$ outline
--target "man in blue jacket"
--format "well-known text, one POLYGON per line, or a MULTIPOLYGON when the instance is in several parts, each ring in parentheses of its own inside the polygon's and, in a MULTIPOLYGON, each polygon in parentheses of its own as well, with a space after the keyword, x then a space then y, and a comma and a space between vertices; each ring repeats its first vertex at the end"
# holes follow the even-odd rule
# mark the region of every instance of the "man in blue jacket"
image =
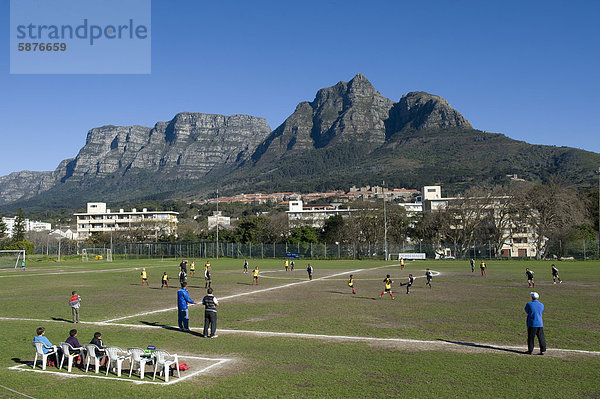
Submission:
POLYGON ((189 313, 188 304, 194 304, 195 302, 191 299, 187 290, 187 282, 184 282, 181 284, 182 288, 177 291, 178 315, 178 323, 180 330, 185 331, 190 331, 189 326, 189 313))
POLYGON ((544 310, 544 305, 538 301, 540 295, 536 292, 531 292, 532 301, 527 303, 525 307, 525 311, 527 314, 527 330, 528 336, 527 340, 528 346, 528 354, 532 354, 534 346, 535 337, 538 337, 540 348, 540 355, 543 355, 546 350, 546 346, 545 337, 543 329, 543 323, 542 314, 544 310))

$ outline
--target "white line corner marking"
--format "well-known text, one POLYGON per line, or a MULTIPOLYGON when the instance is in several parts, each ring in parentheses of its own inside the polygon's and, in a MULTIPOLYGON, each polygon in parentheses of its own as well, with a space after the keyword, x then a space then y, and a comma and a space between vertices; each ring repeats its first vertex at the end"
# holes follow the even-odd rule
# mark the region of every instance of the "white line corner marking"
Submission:
POLYGON ((180 355, 179 354, 178 359, 190 359, 215 361, 215 363, 196 371, 178 378, 174 377, 168 382, 138 380, 126 378, 128 379, 103 375, 83 374, 74 374, 62 372, 36 369, 31 368, 31 364, 23 364, 7 368, 12 370, 42 373, 56 374, 64 377, 79 378, 92 378, 112 380, 132 383, 137 384, 172 385, 206 372, 211 369, 232 360, 233 359, 217 358, 210 358, 194 356, 180 355))

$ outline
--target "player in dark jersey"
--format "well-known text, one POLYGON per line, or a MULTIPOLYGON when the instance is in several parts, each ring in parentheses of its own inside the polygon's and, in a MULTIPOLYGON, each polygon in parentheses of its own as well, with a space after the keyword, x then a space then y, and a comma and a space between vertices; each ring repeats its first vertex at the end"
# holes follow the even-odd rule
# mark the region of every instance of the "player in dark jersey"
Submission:
POLYGON ((243 271, 246 275, 248 272, 248 263, 246 259, 244 262, 243 269, 243 271))
POLYGON ((556 284, 556 280, 558 280, 559 283, 562 283, 562 281, 559 276, 559 272, 555 265, 553 263, 551 267, 552 269, 553 284, 556 284))
POLYGON ((309 263, 306 269, 309 279, 310 280, 312 280, 313 270, 313 268, 309 263))
POLYGON ((407 282, 400 285, 406 285, 407 294, 409 294, 410 290, 410 288, 414 282, 414 276, 413 278, 412 274, 409 274, 407 282))
POLYGON ((211 286, 211 269, 209 265, 205 270, 205 288, 210 288, 211 286))
POLYGON ((385 285, 384 287, 384 291, 381 293, 380 298, 381 298, 387 293, 389 293, 393 301, 394 297, 393 294, 391 290, 391 289, 393 282, 391 279, 389 274, 388 273, 386 277, 383 281, 385 285))
POLYGON ((474 267, 475 262, 474 259, 470 259, 470 264, 472 272, 474 272, 474 271, 475 265, 474 267))
POLYGON ((533 288, 535 287, 534 278, 534 272, 532 271, 528 268, 526 268, 525 274, 526 274, 528 285, 529 288, 533 288))
POLYGON ((433 276, 432 275, 431 271, 428 269, 426 269, 426 274, 425 272, 426 280, 426 285, 427 285, 431 288, 432 288, 431 281, 433 276))

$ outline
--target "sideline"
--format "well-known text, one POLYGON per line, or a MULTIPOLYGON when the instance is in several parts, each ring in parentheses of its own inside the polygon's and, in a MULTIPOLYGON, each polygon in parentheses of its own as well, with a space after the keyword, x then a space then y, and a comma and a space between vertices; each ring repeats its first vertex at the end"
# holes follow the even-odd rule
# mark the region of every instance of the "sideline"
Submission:
POLYGON ((30 277, 37 276, 57 275, 74 274, 92 273, 107 272, 113 272, 132 271, 141 270, 141 268, 147 268, 145 269, 160 267, 165 267, 161 265, 154 265, 152 266, 145 266, 125 268, 111 269, 89 269, 77 271, 63 271, 42 273, 30 274, 26 272, 17 272, 24 274, 4 275, 0 275, 0 278, 30 277))
MULTIPOLYGON (((392 342, 401 343, 424 344, 449 347, 460 347, 469 346, 475 350, 480 349, 516 350, 520 351, 524 351, 528 348, 524 346, 501 345, 486 343, 465 343, 441 340, 424 340, 401 338, 389 338, 357 336, 335 335, 303 333, 284 332, 262 331, 230 329, 226 329, 218 328, 219 334, 236 334, 253 335, 269 337, 279 337, 304 338, 322 340, 357 341, 376 342, 392 342)), ((80 322, 80 324, 86 324, 104 326, 122 327, 144 329, 159 329, 170 328, 178 330, 177 326, 166 326, 97 322, 80 322)), ((600 351, 554 348, 548 348, 547 353, 558 352, 600 355, 600 351)), ((64 323, 63 321, 55 320, 26 319, 18 318, 10 318, 0 317, 0 320, 13 321, 34 321, 46 323, 64 323)), ((190 329, 194 330, 201 331, 201 327, 190 329)))
POLYGON ((27 398, 34 399, 36 399, 32 397, 17 391, 11 389, 2 385, 0 385, 0 387, 5 389, 9 391, 25 397, 27 398))

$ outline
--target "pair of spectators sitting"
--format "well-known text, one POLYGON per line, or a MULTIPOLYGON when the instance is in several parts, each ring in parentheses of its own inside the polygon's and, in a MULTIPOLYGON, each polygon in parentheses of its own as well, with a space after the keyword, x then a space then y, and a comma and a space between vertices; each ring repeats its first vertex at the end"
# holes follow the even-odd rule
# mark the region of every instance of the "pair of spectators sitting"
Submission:
MULTIPOLYGON (((45 327, 39 327, 36 331, 37 334, 34 338, 34 342, 41 342, 45 345, 43 349, 43 353, 48 353, 52 349, 53 345, 45 335, 45 327)), ((103 349, 105 346, 102 340, 102 334, 99 332, 95 332, 93 338, 90 343, 96 345, 99 349, 96 350, 96 355, 100 357, 103 353, 103 349)), ((67 343, 74 349, 81 348, 82 346, 79 342, 77 338, 78 333, 76 329, 72 329, 69 333, 69 337, 64 341, 67 343)), ((79 355, 76 362, 76 365, 83 366, 83 358, 79 355)))

